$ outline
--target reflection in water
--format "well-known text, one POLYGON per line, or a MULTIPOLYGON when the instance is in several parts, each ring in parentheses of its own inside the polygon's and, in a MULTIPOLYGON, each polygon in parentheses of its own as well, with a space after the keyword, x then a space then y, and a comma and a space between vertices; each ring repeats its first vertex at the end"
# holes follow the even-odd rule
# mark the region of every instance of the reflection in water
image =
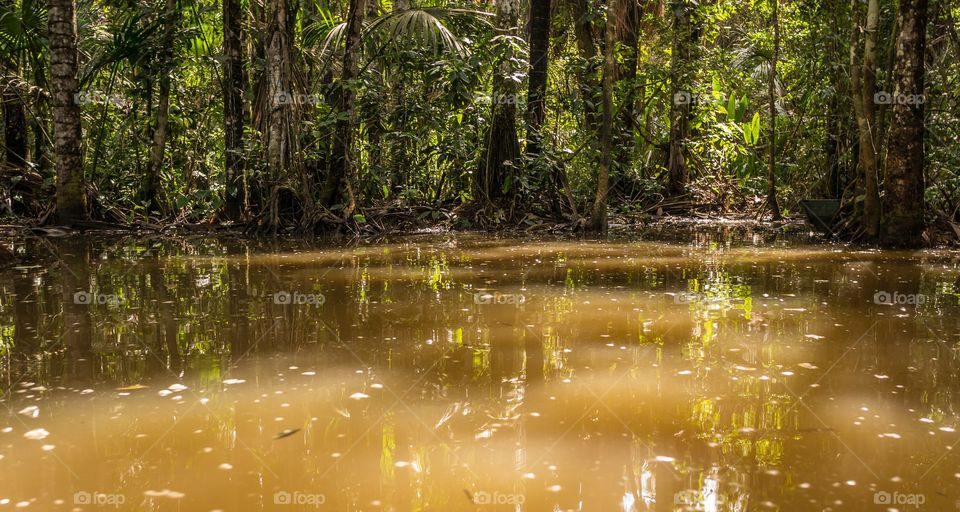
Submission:
POLYGON ((0 288, 0 509, 208 511, 295 510, 569 510, 628 511, 869 510, 954 510, 960 491, 956 453, 959 324, 957 255, 944 253, 880 253, 714 234, 696 234, 693 243, 518 241, 466 236, 409 238, 354 247, 226 240, 63 239, 22 241, 21 251, 50 256, 2 273, 0 288))

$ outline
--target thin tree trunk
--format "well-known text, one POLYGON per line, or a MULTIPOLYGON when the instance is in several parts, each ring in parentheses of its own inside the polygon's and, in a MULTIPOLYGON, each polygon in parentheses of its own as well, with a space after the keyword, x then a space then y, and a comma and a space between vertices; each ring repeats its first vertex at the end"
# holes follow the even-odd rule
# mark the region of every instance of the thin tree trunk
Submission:
POLYGON ((622 42, 623 62, 618 78, 627 84, 620 115, 619 128, 614 149, 615 155, 613 159, 621 170, 630 168, 634 158, 635 115, 637 92, 636 80, 639 54, 640 7, 637 0, 623 0, 621 8, 623 19, 620 38, 622 42))
POLYGON ((270 10, 268 34, 269 40, 266 50, 266 73, 269 81, 268 92, 269 110, 267 134, 267 161, 274 187, 285 179, 291 163, 291 138, 290 127, 291 113, 295 96, 292 87, 292 50, 289 32, 288 0, 273 0, 270 10))
POLYGON ((87 203, 81 146, 81 126, 79 105, 75 99, 78 92, 78 78, 76 11, 74 0, 48 0, 48 37, 51 68, 52 116, 54 126, 57 182, 57 217, 62 224, 87 219, 87 203))
POLYGON ((668 195, 674 196, 683 194, 689 181, 689 169, 686 161, 687 143, 690 133, 693 97, 691 89, 693 48, 699 38, 699 30, 691 18, 695 13, 695 4, 691 4, 690 0, 680 0, 673 10, 673 47, 670 72, 672 91, 672 100, 670 114, 670 133, 668 163, 668 195))
POLYGON ((606 232, 608 223, 607 216, 607 200, 609 189, 609 174, 612 157, 613 91, 617 64, 615 56, 615 46, 616 10, 612 9, 615 0, 609 0, 607 15, 604 46, 604 60, 602 78, 602 116, 600 136, 601 155, 595 201, 587 229, 596 232, 606 232))
POLYGON ((925 188, 924 167, 924 64, 928 0, 901 0, 898 15, 900 29, 896 43, 896 62, 893 72, 894 91, 893 97, 898 99, 893 108, 893 117, 887 139, 886 177, 884 202, 886 217, 884 240, 886 244, 900 246, 917 246, 921 244, 924 227, 924 192, 925 188))
POLYGON ((148 205, 148 211, 158 213, 164 210, 161 186, 161 172, 168 135, 171 82, 170 75, 173 69, 173 48, 175 32, 177 28, 179 15, 177 0, 166 0, 165 4, 164 21, 164 31, 160 61, 161 67, 159 81, 158 102, 149 161, 147 169, 147 178, 144 183, 143 198, 148 205))
POLYGON ((877 0, 869 0, 866 24, 864 31, 863 60, 861 65, 858 54, 860 18, 859 0, 851 0, 852 17, 854 21, 851 50, 851 82, 858 130, 859 148, 859 160, 864 186, 863 225, 868 239, 876 239, 879 232, 880 212, 878 185, 876 127, 874 127, 876 82, 875 71, 876 45, 879 9, 877 0))
POLYGON ((549 42, 551 18, 551 0, 531 0, 530 9, 530 61, 527 106, 527 142, 526 153, 533 156, 538 156, 541 151, 542 136, 541 131, 546 117, 546 100, 549 42))
POLYGON ((779 57, 780 47, 779 18, 779 0, 772 0, 773 4, 772 15, 772 21, 774 37, 773 48, 770 64, 770 73, 768 86, 770 126, 770 138, 769 159, 767 177, 767 204, 771 211, 774 222, 782 219, 776 193, 777 132, 776 86, 777 76, 777 65, 779 57))
POLYGON ((345 181, 346 196, 345 217, 351 216, 356 209, 356 200, 355 193, 357 169, 352 155, 354 134, 354 111, 355 92, 349 84, 359 76, 359 55, 361 43, 361 32, 366 11, 366 0, 351 0, 348 15, 342 71, 339 86, 339 100, 338 111, 349 115, 339 117, 336 124, 336 129, 333 145, 333 160, 322 195, 323 204, 330 206, 337 200, 339 190, 345 181))
POLYGON ((244 148, 244 113, 243 94, 245 82, 243 63, 242 38, 242 13, 240 0, 223 0, 223 18, 225 69, 225 79, 223 83, 225 139, 225 210, 227 218, 235 221, 240 219, 246 202, 244 148))
MULTIPOLYGON (((480 188, 487 201, 495 202, 507 195, 513 195, 503 189, 518 164, 520 151, 517 132, 516 117, 517 89, 516 82, 511 78, 517 71, 513 63, 517 60, 512 50, 513 43, 505 42, 497 53, 496 72, 493 78, 491 123, 487 145, 485 164, 481 176, 480 188)), ((496 35, 504 38, 517 35, 520 5, 518 0, 498 0, 496 4, 496 35)))
POLYGON ((579 88, 583 106, 585 126, 590 137, 595 137, 599 134, 600 118, 597 107, 598 101, 597 92, 601 87, 597 79, 597 48, 594 39, 594 32, 587 0, 571 0, 571 7, 574 20, 574 33, 579 55, 583 62, 583 68, 579 74, 580 78, 579 88))
MULTIPOLYGON (((29 153, 27 137, 27 124, 25 111, 23 103, 16 91, 12 90, 12 86, 8 85, 2 96, 4 125, 5 162, 7 166, 24 170, 29 160, 29 153)), ((9 74, 18 75, 18 70, 12 63, 8 62, 6 67, 9 74)))

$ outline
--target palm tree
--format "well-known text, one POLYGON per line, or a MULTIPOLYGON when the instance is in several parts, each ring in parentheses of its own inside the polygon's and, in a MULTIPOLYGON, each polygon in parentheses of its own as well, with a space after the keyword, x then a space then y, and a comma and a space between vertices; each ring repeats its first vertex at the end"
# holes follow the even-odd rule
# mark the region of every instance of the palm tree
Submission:
POLYGON ((88 215, 81 145, 80 109, 77 101, 78 81, 76 6, 74 0, 48 0, 48 33, 51 68, 52 112, 55 140, 54 144, 57 180, 57 215, 60 222, 68 224, 86 219, 88 215))
POLYGON ((356 122, 353 118, 352 106, 355 100, 355 92, 347 89, 345 80, 357 80, 375 62, 386 68, 393 64, 392 59, 401 64, 405 58, 403 51, 413 48, 439 56, 444 55, 465 58, 470 52, 459 39, 444 23, 445 18, 463 18, 469 22, 481 21, 492 15, 479 11, 451 8, 414 8, 397 10, 360 23, 352 14, 355 6, 352 1, 348 22, 336 24, 329 22, 316 29, 325 31, 324 37, 309 37, 320 40, 320 60, 327 66, 340 65, 340 80, 336 89, 338 117, 333 144, 332 162, 320 194, 320 202, 327 207, 337 204, 343 198, 349 212, 356 207, 355 188, 345 188, 344 183, 355 169, 350 158, 356 122), (370 46, 371 59, 362 67, 358 65, 363 46, 370 46), (334 57, 339 55, 341 47, 343 52, 339 62, 334 62, 334 57), (348 69, 352 64, 357 66, 355 72, 348 69), (349 104, 352 108, 344 109, 349 104))

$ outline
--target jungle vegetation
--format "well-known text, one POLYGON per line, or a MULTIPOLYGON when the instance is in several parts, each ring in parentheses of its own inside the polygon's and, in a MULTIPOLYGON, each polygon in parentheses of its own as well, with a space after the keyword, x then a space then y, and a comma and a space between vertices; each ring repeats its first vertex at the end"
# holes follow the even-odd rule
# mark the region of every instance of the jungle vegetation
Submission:
POLYGON ((773 221, 795 213, 802 198, 838 198, 842 206, 838 236, 890 245, 919 245, 930 225, 954 226, 960 219, 960 40, 957 22, 960 6, 949 0, 102 0, 0 0, 0 64, 2 71, 3 164, 0 179, 5 216, 71 225, 92 219, 112 223, 237 223, 272 231, 356 229, 403 215, 465 227, 516 226, 553 219, 583 230, 605 231, 611 215, 679 214, 692 211, 751 213, 773 221))

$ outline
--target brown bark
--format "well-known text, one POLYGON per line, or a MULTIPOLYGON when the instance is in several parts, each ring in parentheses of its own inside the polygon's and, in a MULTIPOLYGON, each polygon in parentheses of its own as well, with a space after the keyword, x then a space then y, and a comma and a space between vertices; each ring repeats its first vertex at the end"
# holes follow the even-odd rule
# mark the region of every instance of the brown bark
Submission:
POLYGON ((768 87, 770 126, 770 142, 767 179, 767 205, 770 209, 774 222, 782 219, 776 193, 777 131, 776 87, 777 75, 777 67, 780 49, 779 16, 779 0, 772 0, 773 4, 772 15, 772 21, 774 37, 773 50, 770 62, 770 73, 768 87))
POLYGON ((267 162, 274 183, 278 183, 287 177, 286 173, 291 163, 291 137, 290 128, 294 95, 292 88, 292 50, 289 25, 288 0, 274 0, 271 5, 268 26, 269 42, 266 48, 266 74, 269 82, 268 91, 269 110, 266 142, 267 162))
POLYGON ((687 140, 690 135, 690 122, 692 118, 692 74, 693 49, 699 38, 699 26, 692 20, 696 7, 688 0, 682 0, 673 8, 673 47, 670 74, 672 91, 670 117, 670 133, 668 163, 668 195, 673 196, 683 194, 690 179, 687 161, 687 140))
POLYGON ((531 0, 530 9, 530 42, 529 57, 530 61, 527 106, 527 142, 526 153, 535 156, 540 154, 542 141, 541 132, 546 117, 546 101, 549 41, 551 18, 551 0, 531 0))
POLYGON ((338 111, 350 115, 338 117, 332 151, 333 155, 332 163, 322 195, 322 199, 325 205, 330 206, 335 201, 341 186, 345 183, 346 203, 344 210, 345 216, 350 217, 356 209, 356 198, 355 194, 357 169, 352 155, 354 135, 354 112, 355 92, 350 84, 359 74, 359 56, 361 41, 361 32, 366 11, 366 0, 351 0, 348 14, 342 70, 339 87, 338 111))
POLYGON ((242 36, 242 14, 240 0, 223 0, 223 18, 225 69, 225 76, 223 82, 225 142, 225 212, 228 219, 236 221, 241 218, 246 199, 244 172, 244 114, 243 93, 245 81, 243 65, 242 36))
POLYGON ((858 131, 859 149, 859 165, 862 172, 864 198, 863 211, 863 227, 868 238, 875 239, 879 233, 880 211, 877 165, 878 143, 876 137, 875 116, 876 106, 875 102, 876 86, 875 66, 877 31, 879 9, 877 0, 869 0, 864 35, 862 64, 859 59, 859 36, 861 15, 859 0, 851 0, 853 24, 851 40, 851 83, 858 131))
POLYGON ((76 10, 74 0, 48 0, 48 35, 51 72, 51 96, 57 181, 57 215, 60 222, 65 224, 86 219, 88 215, 81 145, 81 132, 80 109, 77 101, 78 81, 76 10))
POLYGON ((896 63, 893 70, 894 96, 897 100, 893 106, 892 122, 888 133, 884 206, 886 214, 884 230, 884 243, 894 246, 917 246, 921 244, 924 227, 924 192, 925 188, 924 169, 924 62, 928 0, 901 0, 898 15, 898 22, 900 29, 896 43, 896 63))
POLYGON ((609 189, 609 174, 612 157, 613 91, 616 73, 615 43, 616 11, 612 8, 615 0, 609 0, 608 11, 606 22, 603 71, 602 76, 602 117, 600 134, 601 156, 595 200, 590 219, 587 225, 588 230, 598 232, 606 232, 608 226, 607 211, 607 200, 609 189))
POLYGON ((164 209, 161 184, 161 174, 165 149, 169 133, 169 112, 171 88, 171 75, 173 68, 174 37, 178 22, 179 12, 176 0, 166 0, 165 4, 164 21, 164 32, 161 51, 158 99, 153 134, 153 138, 147 170, 147 177, 144 183, 143 197, 149 212, 160 212, 164 209))
POLYGON ((598 54, 594 34, 593 25, 591 21, 588 0, 571 0, 571 7, 574 20, 574 33, 580 58, 583 62, 583 68, 580 73, 580 79, 579 88, 583 106, 585 126, 591 137, 596 136, 599 131, 600 122, 597 92, 600 88, 597 78, 596 67, 598 54))
MULTIPOLYGON (((516 58, 513 54, 511 43, 504 43, 498 54, 492 86, 492 109, 491 124, 488 137, 485 164, 482 170, 480 188, 486 200, 495 202, 507 195, 512 195, 510 191, 503 191, 504 187, 519 162, 520 151, 517 132, 516 117, 517 89, 516 82, 510 78, 518 71, 512 66, 516 58)), ((498 0, 496 4, 496 35, 503 37, 517 35, 520 4, 517 0, 498 0)))

